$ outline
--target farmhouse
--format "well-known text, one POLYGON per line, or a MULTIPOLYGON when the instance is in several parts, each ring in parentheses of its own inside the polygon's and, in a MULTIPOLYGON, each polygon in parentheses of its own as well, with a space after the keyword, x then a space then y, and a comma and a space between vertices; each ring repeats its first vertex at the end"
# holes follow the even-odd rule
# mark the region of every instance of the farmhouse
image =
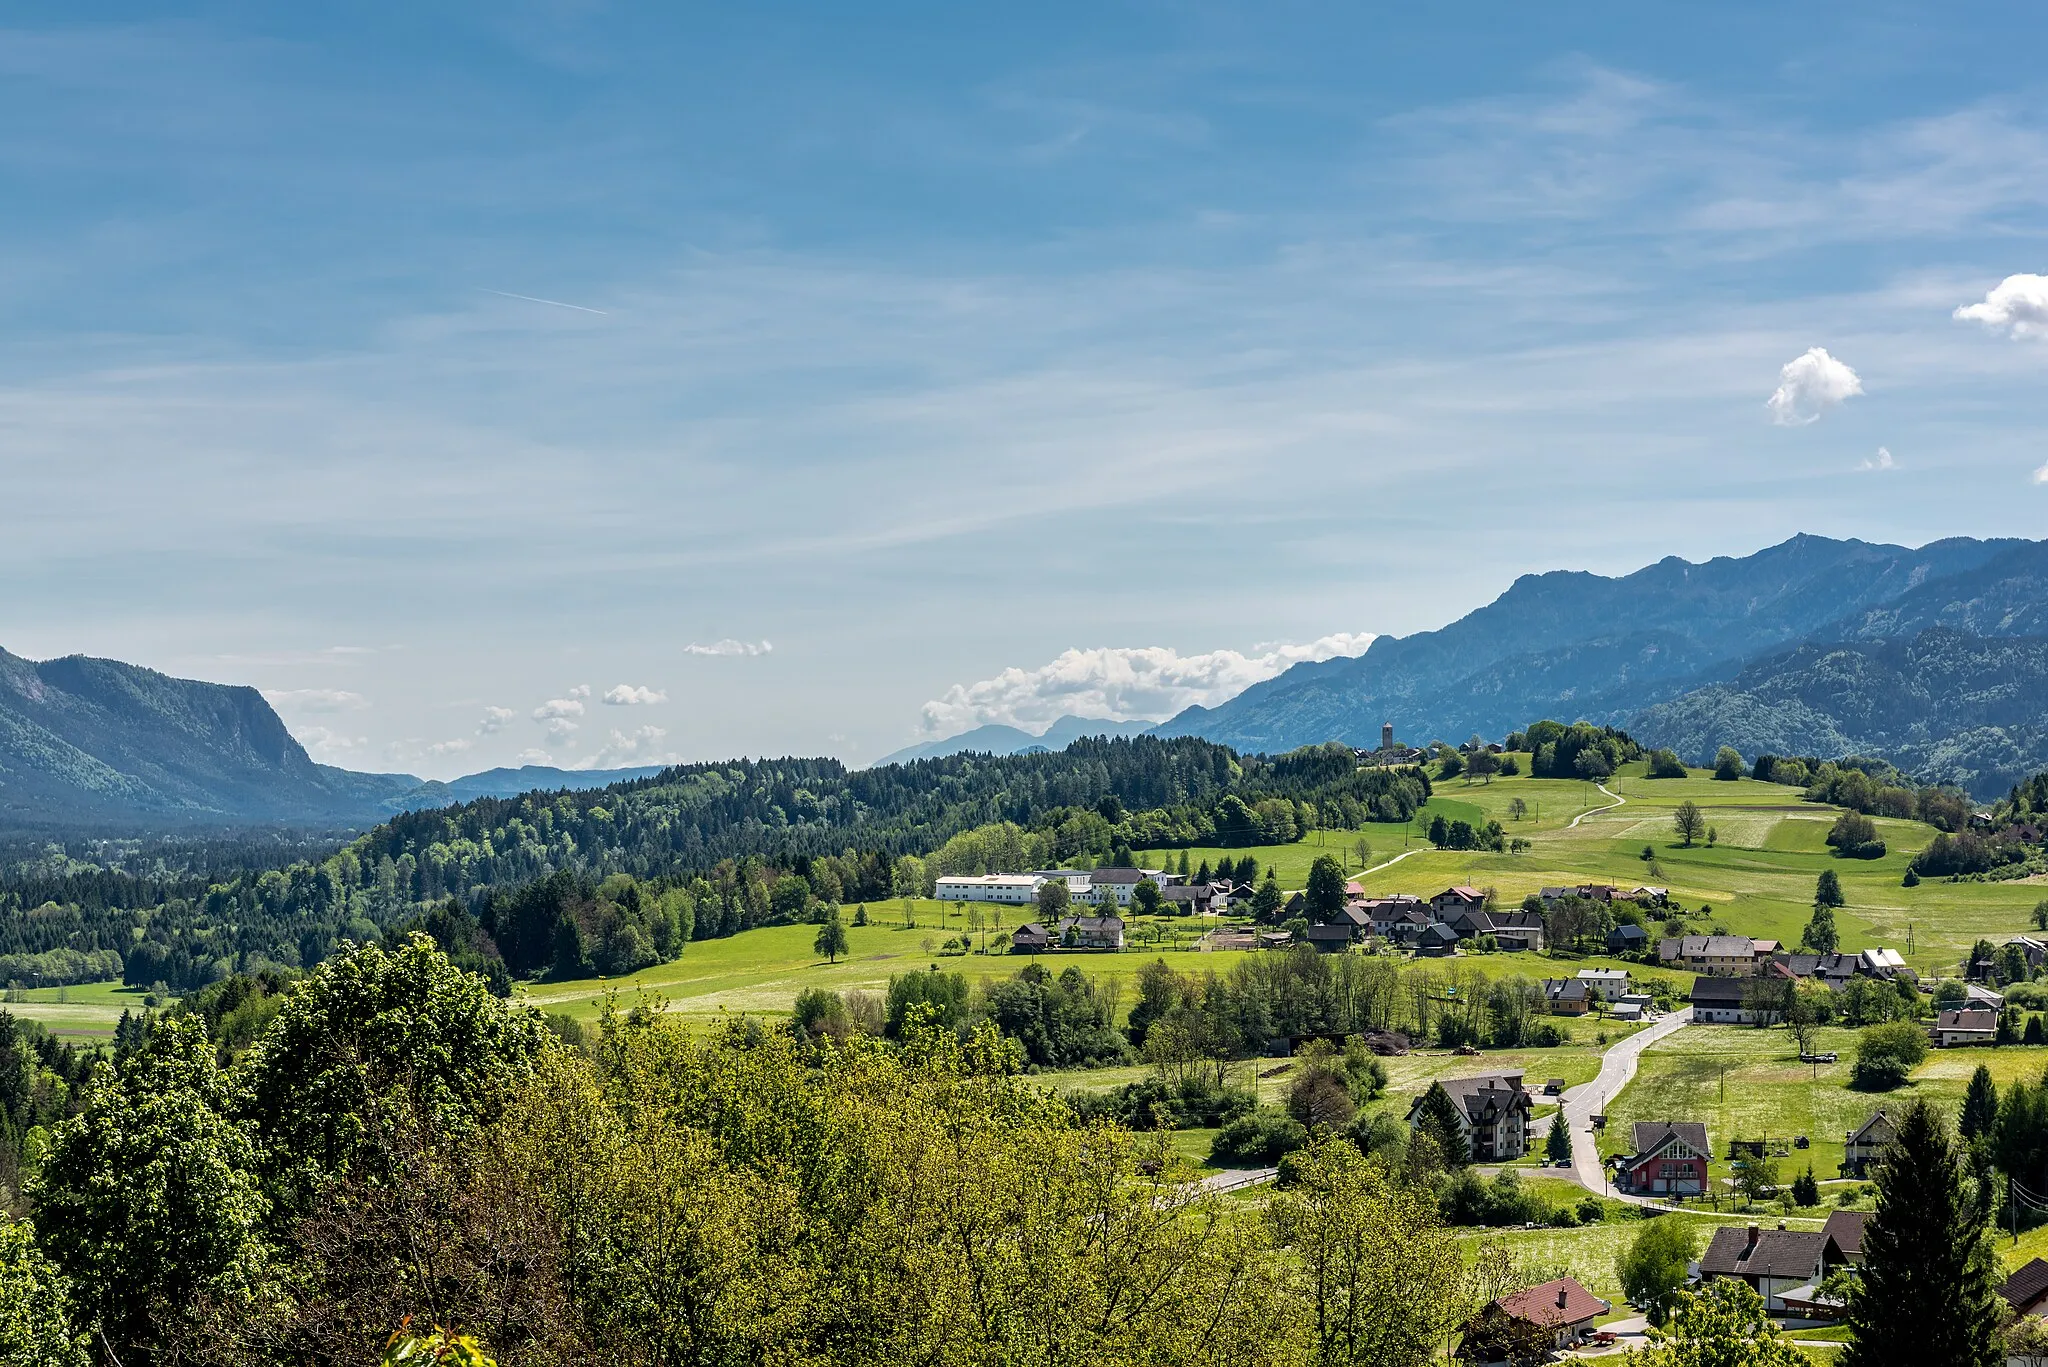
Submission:
MULTIPOLYGON (((1460 1127, 1475 1161, 1502 1162, 1521 1157, 1527 1150, 1530 1100, 1523 1088, 1521 1073, 1501 1073, 1441 1081, 1459 1116, 1460 1127)), ((1411 1129, 1417 1124, 1422 1098, 1418 1095, 1406 1117, 1411 1129)))
POLYGON ((1215 885, 1174 885, 1162 889, 1162 896, 1165 906, 1180 914, 1208 915, 1219 909, 1217 905, 1219 888, 1215 885))
POLYGON ((1617 1186, 1631 1194, 1696 1195, 1705 1193, 1710 1150, 1706 1126, 1701 1122, 1636 1122, 1632 1128, 1633 1154, 1615 1159, 1617 1186))
POLYGON ((1863 1258, 1863 1241, 1865 1225, 1869 1217, 1869 1212, 1840 1210, 1830 1214, 1824 1225, 1823 1231, 1834 1239, 1844 1257, 1851 1265, 1861 1266, 1863 1258))
POLYGON ((1762 1296, 1769 1310, 1784 1311, 1783 1292, 1806 1288, 1823 1279, 1829 1269, 1846 1261, 1832 1237, 1823 1231, 1764 1230, 1752 1223, 1745 1228, 1724 1227, 1717 1229, 1700 1261, 1701 1278, 1729 1277, 1745 1281, 1762 1296))
POLYGON ((1731 935, 1690 935, 1661 941, 1659 947, 1659 960, 1670 966, 1690 968, 1698 972, 1732 975, 1752 974, 1778 950, 1778 942, 1731 935))
POLYGON ((1609 951, 1616 954, 1640 954, 1650 946, 1650 935, 1646 929, 1638 925, 1621 924, 1608 933, 1606 944, 1609 951))
POLYGON ((1691 995, 1695 1021, 1701 1023, 1756 1024, 1761 1014, 1774 1022, 1779 1012, 1760 1010, 1750 1003, 1750 994, 1755 984, 1739 978, 1715 976, 1702 976, 1695 979, 1691 995))
POLYGON ((1440 919, 1448 921, 1451 913, 1461 911, 1484 911, 1486 895, 1478 889, 1462 885, 1449 888, 1430 899, 1430 906, 1440 919))
POLYGON ((1343 921, 1329 924, 1309 926, 1305 934, 1305 941, 1321 953, 1346 953, 1356 940, 1356 932, 1353 926, 1343 921))
POLYGON ((1422 932, 1417 941, 1417 954, 1432 957, 1445 957, 1455 954, 1459 937, 1451 927, 1441 922, 1432 922, 1422 932))
POLYGON ((2048 1317, 2048 1262, 2036 1257, 2017 1270, 2001 1286, 2001 1295, 2017 1316, 2048 1317))
POLYGON ((1615 1002, 1628 993, 1630 978, 1627 970, 1611 969, 1587 969, 1579 971, 1576 978, 1586 984, 1592 995, 1602 1001, 1615 1002))
POLYGON ((1996 1043, 1997 1013, 1990 1008, 1971 1008, 1941 1011, 1932 1030, 1933 1041, 1937 1047, 1952 1047, 1964 1045, 1987 1045, 1996 1043))
POLYGON ((1057 923, 1055 937, 1058 944, 1065 948, 1096 950, 1121 950, 1124 946, 1124 921, 1115 915, 1100 916, 1072 916, 1063 918, 1057 923))
POLYGON ((1035 922, 1021 925, 1011 935, 1011 950, 1015 953, 1035 953, 1045 951, 1051 947, 1052 937, 1044 925, 1035 922))
POLYGON ((1138 883, 1148 881, 1162 887, 1178 876, 1169 876, 1158 870, 1142 870, 1131 868, 1105 868, 1095 870, 1088 874, 1086 888, 1076 895, 1079 899, 1102 905, 1129 906, 1138 883))
POLYGON ((1588 984, 1578 979, 1545 979, 1542 985, 1552 1014, 1570 1016, 1582 1016, 1589 1010, 1592 997, 1588 984))
POLYGON ((1487 1305, 1476 1319, 1465 1326, 1464 1332, 1470 1337, 1483 1321, 1492 1317, 1504 1317, 1533 1324, 1554 1334, 1554 1347, 1563 1349, 1584 1341, 1598 1317, 1612 1310, 1612 1303, 1595 1296, 1572 1277, 1567 1276, 1502 1296, 1487 1305))
POLYGON ((1360 907, 1370 916, 1374 934, 1396 943, 1414 945, 1433 920, 1419 898, 1401 897, 1366 902, 1360 907))
POLYGON ((1491 933, 1503 949, 1537 952, 1545 948, 1545 925, 1540 913, 1521 911, 1504 912, 1485 913, 1492 923, 1491 933))
POLYGON ((1866 1176, 1870 1164, 1879 1157, 1895 1136, 1895 1130, 1884 1109, 1880 1108, 1858 1129, 1848 1132, 1845 1139, 1845 1155, 1840 1169, 1843 1175, 1861 1178, 1866 1176))

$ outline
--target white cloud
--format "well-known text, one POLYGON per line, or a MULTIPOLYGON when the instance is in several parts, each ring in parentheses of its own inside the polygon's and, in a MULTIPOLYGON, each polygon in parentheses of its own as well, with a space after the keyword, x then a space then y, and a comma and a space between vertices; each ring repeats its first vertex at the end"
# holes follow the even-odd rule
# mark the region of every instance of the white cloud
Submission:
POLYGON ((1310 643, 1266 643, 1255 646, 1250 654, 1228 649, 1184 657, 1171 647, 1070 649, 1046 665, 1032 669, 1010 668, 993 678, 948 689, 944 696, 923 705, 922 729, 929 736, 951 735, 988 722, 1040 727, 1068 714, 1094 719, 1164 719, 1193 704, 1214 706, 1296 663, 1362 653, 1375 637, 1369 632, 1331 634, 1310 643))
POLYGON ((533 720, 543 722, 567 717, 580 716, 586 711, 583 701, 573 698, 549 699, 531 713, 533 720))
POLYGON ((611 768, 671 762, 674 757, 661 751, 660 743, 668 734, 664 728, 649 725, 641 727, 629 734, 612 729, 606 742, 590 755, 576 762, 573 767, 579 769, 611 768))
POLYGON ((516 716, 514 709, 497 706, 487 706, 477 728, 478 734, 484 735, 495 734, 503 730, 516 716))
POLYGON ((2022 273, 2010 275, 1988 293, 1982 302, 1955 308, 1953 316, 1956 320, 1980 322, 1995 330, 2004 330, 2013 338, 2048 336, 2048 276, 2022 273))
POLYGON ((304 713, 326 714, 367 709, 371 704, 362 694, 347 690, 308 688, 287 690, 263 690, 263 696, 276 707, 304 713))
POLYGON ((325 727, 305 728, 297 737, 315 761, 338 764, 360 757, 368 749, 368 737, 346 735, 325 727))
POLYGON ((475 742, 468 738, 458 738, 432 744, 427 747, 428 754, 440 756, 462 753, 473 748, 475 742))
POLYGON ((668 702, 667 692, 648 687, 619 684, 608 690, 601 699, 604 704, 614 706, 647 705, 668 702))
POLYGON ((572 698, 588 698, 592 692, 589 684, 581 684, 568 689, 568 696, 572 698))
POLYGON ((2048 485, 2048 462, 2033 472, 2033 482, 2037 484, 2048 485))
POLYGON ((1814 347, 1782 366, 1780 385, 1766 402, 1774 422, 1783 425, 1804 425, 1816 421, 1825 410, 1863 393, 1861 381, 1852 368, 1830 355, 1824 348, 1814 347))
POLYGON ((545 721, 544 729, 549 740, 556 743, 561 743, 579 729, 579 724, 561 716, 552 716, 545 721))
POLYGON ((1880 446, 1874 457, 1865 458, 1857 467, 1864 471, 1889 471, 1899 468, 1894 458, 1887 448, 1880 446))
POLYGON ((521 764, 534 764, 550 766, 554 764, 553 758, 549 752, 535 748, 530 748, 520 752, 515 758, 521 764))
POLYGON ((692 642, 684 648, 687 654, 710 656, 761 656, 772 652, 772 643, 765 639, 758 642, 746 642, 730 638, 726 638, 707 644, 692 642))

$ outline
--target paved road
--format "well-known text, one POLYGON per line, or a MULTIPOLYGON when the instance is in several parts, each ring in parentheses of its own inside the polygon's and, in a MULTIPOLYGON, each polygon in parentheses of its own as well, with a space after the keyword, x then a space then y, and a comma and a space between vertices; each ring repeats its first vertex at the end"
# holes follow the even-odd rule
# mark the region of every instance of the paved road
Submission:
POLYGON ((1202 1179, 1201 1185, 1207 1192, 1218 1193, 1236 1190, 1270 1181, 1277 1177, 1278 1167, 1223 1171, 1202 1179))
POLYGON ((1569 823, 1566 829, 1574 829, 1589 816, 1612 810, 1626 804, 1626 799, 1606 788, 1604 784, 1596 784, 1600 791, 1613 801, 1605 806, 1590 809, 1580 814, 1569 823))
POLYGON ((1604 1177, 1590 1118, 1602 1111, 1635 1074, 1639 1057, 1643 1050, 1692 1022, 1692 1010, 1688 1007, 1667 1014, 1656 1023, 1611 1046, 1602 1056, 1601 1069, 1594 1080, 1566 1090, 1563 1099, 1563 1110, 1573 1143, 1573 1179, 1592 1192, 1605 1193, 1635 1204, 1658 1204, 1611 1191, 1604 1177))

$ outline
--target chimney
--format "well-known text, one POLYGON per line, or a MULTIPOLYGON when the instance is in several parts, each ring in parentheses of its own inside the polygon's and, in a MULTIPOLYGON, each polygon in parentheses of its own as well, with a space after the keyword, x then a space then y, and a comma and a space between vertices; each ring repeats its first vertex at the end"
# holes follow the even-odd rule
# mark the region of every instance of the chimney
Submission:
POLYGON ((1760 1238, 1760 1227, 1753 1223, 1747 1226, 1748 1241, 1743 1256, 1747 1257, 1756 1247, 1760 1238))
POLYGON ((1567 1288, 1561 1284, 1557 1290, 1556 1299, 1556 1306, 1560 1311, 1566 1308, 1568 1299, 1567 1288))

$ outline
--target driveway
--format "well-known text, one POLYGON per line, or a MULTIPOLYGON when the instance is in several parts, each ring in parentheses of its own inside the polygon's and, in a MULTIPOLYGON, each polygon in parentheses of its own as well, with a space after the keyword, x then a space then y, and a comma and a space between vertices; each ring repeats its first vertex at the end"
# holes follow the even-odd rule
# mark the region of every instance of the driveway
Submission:
POLYGON ((1655 1024, 1611 1046, 1602 1056, 1601 1069, 1594 1080, 1566 1090, 1563 1097, 1563 1110, 1573 1143, 1573 1179, 1590 1191, 1606 1194, 1634 1204, 1662 1204, 1656 1201, 1613 1192, 1606 1181, 1592 1126, 1592 1116, 1599 1114, 1634 1076, 1642 1051, 1692 1022, 1692 1009, 1688 1007, 1668 1013, 1655 1024))

